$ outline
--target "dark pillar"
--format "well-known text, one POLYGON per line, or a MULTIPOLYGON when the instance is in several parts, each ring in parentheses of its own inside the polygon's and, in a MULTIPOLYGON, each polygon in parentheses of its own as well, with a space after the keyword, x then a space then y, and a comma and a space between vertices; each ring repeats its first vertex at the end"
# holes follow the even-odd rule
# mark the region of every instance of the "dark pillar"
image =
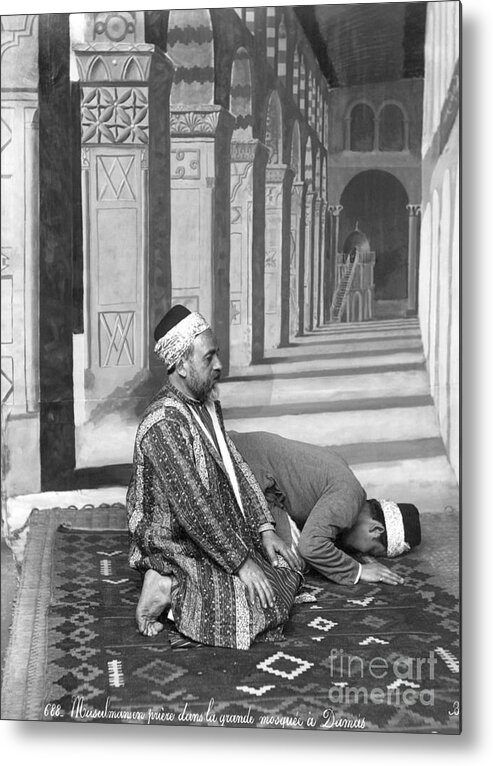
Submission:
POLYGON ((39 342, 40 366, 40 433, 41 487, 43 491, 69 488, 75 465, 75 453, 72 360, 73 303, 72 298, 72 189, 71 104, 69 70, 70 35, 68 14, 39 14, 39 114, 40 262, 39 284, 40 290, 39 342))

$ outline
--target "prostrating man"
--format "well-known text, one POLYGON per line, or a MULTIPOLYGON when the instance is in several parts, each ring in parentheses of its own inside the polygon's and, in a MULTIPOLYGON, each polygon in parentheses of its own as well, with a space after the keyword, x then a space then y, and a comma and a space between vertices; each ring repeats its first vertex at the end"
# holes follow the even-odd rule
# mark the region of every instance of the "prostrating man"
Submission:
POLYGON ((383 500, 368 499, 363 488, 345 461, 331 449, 281 437, 275 434, 264 432, 237 433, 230 431, 230 437, 251 468, 267 498, 276 522, 276 529, 286 542, 296 544, 301 558, 329 579, 339 584, 352 585, 360 581, 389 583, 394 586, 404 581, 397 573, 372 558, 383 556, 394 558, 420 543, 420 526, 418 509, 413 505, 383 500))
POLYGON ((188 638, 209 645, 247 649, 257 637, 279 638, 301 580, 299 559, 289 546, 276 535, 273 520, 264 497, 251 471, 225 433, 216 387, 222 368, 215 339, 209 325, 200 314, 177 304, 166 314, 155 330, 155 352, 166 366, 169 379, 147 408, 136 435, 133 472, 127 496, 127 507, 130 536, 130 565, 143 573, 143 585, 136 615, 138 628, 144 635, 154 636, 164 627, 158 618, 170 607, 177 629, 188 638))

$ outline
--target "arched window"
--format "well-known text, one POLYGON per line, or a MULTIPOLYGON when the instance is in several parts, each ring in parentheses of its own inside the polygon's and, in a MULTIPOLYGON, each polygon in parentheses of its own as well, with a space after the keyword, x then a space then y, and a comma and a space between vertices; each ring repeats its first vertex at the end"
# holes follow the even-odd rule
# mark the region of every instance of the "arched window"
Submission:
POLYGON ((366 104, 357 104, 352 110, 350 120, 350 151, 372 151, 374 148, 375 126, 374 121, 374 114, 372 108, 366 104))
POLYGON ((386 104, 382 109, 379 116, 379 145, 378 147, 380 151, 403 151, 406 147, 406 142, 404 116, 400 107, 395 104, 386 104))

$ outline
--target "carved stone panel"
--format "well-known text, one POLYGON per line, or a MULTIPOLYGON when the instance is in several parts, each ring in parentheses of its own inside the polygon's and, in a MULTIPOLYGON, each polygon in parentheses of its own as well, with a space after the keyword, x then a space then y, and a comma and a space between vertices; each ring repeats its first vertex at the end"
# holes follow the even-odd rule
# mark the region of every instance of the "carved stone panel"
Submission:
POLYGON ((146 88, 130 87, 86 87, 82 87, 81 114, 82 142, 96 144, 117 144, 128 143, 147 144, 149 126, 147 93, 146 88))

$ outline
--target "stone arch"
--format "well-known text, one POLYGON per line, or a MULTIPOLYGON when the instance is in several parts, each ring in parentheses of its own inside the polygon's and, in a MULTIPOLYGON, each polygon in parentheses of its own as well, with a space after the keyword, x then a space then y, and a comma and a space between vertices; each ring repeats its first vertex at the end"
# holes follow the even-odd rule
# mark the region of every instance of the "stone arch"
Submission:
POLYGON ((386 101, 381 106, 377 113, 378 129, 378 151, 402 151, 408 148, 408 120, 402 105, 395 101, 386 101))
POLYGON ((280 99, 277 91, 272 91, 269 98, 266 116, 266 128, 265 143, 269 151, 269 164, 278 164, 282 162, 282 109, 280 99))
POLYGON ((101 82, 110 81, 111 79, 110 73, 106 64, 102 57, 98 55, 94 60, 89 68, 87 77, 88 81, 93 82, 101 82))
POLYGON ((233 141, 249 140, 252 136, 252 100, 251 67, 250 58, 248 53, 245 48, 241 47, 237 51, 232 65, 231 78, 230 103, 230 110, 235 118, 235 124, 233 132, 233 141))
POLYGON ((376 253, 375 276, 375 296, 377 301, 403 301, 407 298, 408 272, 408 247, 409 225, 407 205, 409 201, 407 192, 402 183, 390 172, 379 170, 366 170, 355 175, 346 186, 341 196, 340 202, 343 207, 340 217, 340 237, 343 242, 358 222, 360 230, 365 232, 369 240, 371 249, 376 253))
POLYGON ((348 121, 349 129, 348 144, 347 148, 353 151, 373 151, 375 142, 375 115, 373 107, 366 101, 360 101, 351 107, 348 121))
POLYGON ((194 9, 192 10, 172 10, 169 15, 167 41, 167 52, 175 67, 174 81, 171 89, 170 100, 171 108, 175 105, 184 105, 191 106, 214 104, 214 52, 212 24, 209 11, 205 9, 194 9))

